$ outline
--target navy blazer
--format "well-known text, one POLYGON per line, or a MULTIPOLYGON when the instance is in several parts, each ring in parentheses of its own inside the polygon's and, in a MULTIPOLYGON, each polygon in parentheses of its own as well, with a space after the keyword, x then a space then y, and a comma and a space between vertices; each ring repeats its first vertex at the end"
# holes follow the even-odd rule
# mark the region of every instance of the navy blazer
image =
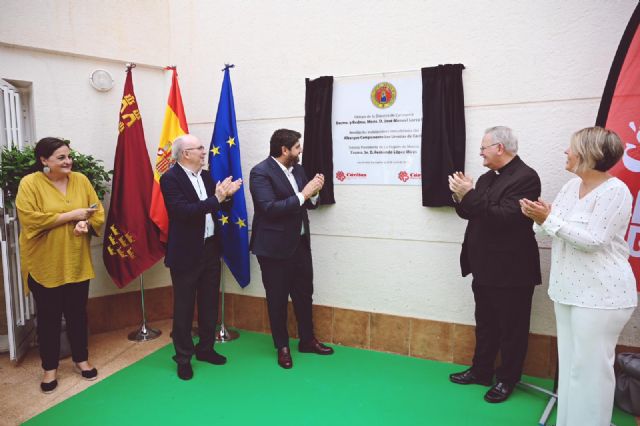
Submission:
POLYGON ((460 217, 469 221, 466 229, 460 257, 462 276, 473 274, 473 284, 483 286, 533 286, 541 283, 541 274, 538 247, 532 227, 533 221, 522 214, 519 203, 520 198, 537 200, 541 192, 541 184, 538 174, 517 156, 497 173, 491 170, 480 176, 474 189, 468 192, 455 208, 460 217))
MULTIPOLYGON (((301 228, 304 223, 306 245, 310 245, 310 231, 307 210, 317 207, 308 200, 301 206, 298 198, 284 172, 271 156, 254 166, 250 172, 250 191, 254 206, 254 214, 250 244, 250 249, 255 255, 279 259, 287 259, 293 255, 300 241, 301 228)), ((309 181, 301 165, 295 164, 292 170, 299 190, 303 189, 309 181)))
POLYGON ((201 176, 205 187, 208 198, 204 200, 200 200, 197 193, 185 171, 180 165, 176 164, 163 174, 160 179, 160 184, 169 219, 169 226, 165 265, 170 268, 185 269, 193 266, 200 260, 204 247, 205 216, 208 212, 213 214, 215 234, 217 236, 217 221, 214 214, 222 208, 215 195, 215 185, 212 178, 207 170, 202 170, 201 176))

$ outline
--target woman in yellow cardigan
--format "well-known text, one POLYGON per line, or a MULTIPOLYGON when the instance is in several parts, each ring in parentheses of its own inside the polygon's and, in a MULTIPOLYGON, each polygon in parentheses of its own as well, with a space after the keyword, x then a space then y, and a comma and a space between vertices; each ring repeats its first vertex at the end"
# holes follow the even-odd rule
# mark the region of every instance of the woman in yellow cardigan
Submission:
POLYGON ((90 235, 97 235, 104 220, 104 210, 93 187, 85 176, 72 170, 72 159, 67 141, 50 137, 39 140, 35 148, 35 159, 34 172, 21 179, 16 199, 16 206, 21 227, 20 244, 23 276, 27 276, 28 286, 36 300, 38 341, 44 375, 40 386, 43 393, 52 393, 57 386, 56 376, 58 365, 60 346, 61 316, 65 317, 72 356, 77 372, 89 381, 97 378, 97 370, 88 363, 87 322, 86 306, 90 279, 95 277, 90 254, 90 235))

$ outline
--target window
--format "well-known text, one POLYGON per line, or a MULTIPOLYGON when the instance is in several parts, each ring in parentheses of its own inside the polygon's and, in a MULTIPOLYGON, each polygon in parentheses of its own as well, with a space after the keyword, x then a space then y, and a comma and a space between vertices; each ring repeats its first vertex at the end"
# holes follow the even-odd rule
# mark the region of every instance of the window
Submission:
POLYGON ((0 146, 17 147, 21 148, 26 144, 32 144, 32 139, 30 106, 31 102, 31 83, 18 81, 9 81, 0 79, 0 146))

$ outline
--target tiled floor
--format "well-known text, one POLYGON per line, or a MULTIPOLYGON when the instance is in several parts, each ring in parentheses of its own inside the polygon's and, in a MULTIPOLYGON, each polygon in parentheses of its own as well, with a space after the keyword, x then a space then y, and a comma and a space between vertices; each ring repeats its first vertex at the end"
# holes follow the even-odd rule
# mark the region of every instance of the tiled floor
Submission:
MULTIPOLYGON (((42 373, 37 348, 32 348, 23 361, 17 366, 9 362, 7 354, 0 355, 0 425, 18 425, 32 417, 81 391, 171 342, 169 335, 171 324, 171 319, 148 324, 163 331, 162 335, 155 340, 139 343, 128 341, 127 336, 132 328, 99 334, 90 336, 90 360, 99 370, 98 380, 91 382, 86 381, 73 371, 73 364, 70 357, 61 361, 58 373, 59 386, 54 393, 47 395, 41 393, 39 387, 42 373)), ((637 424, 640 426, 640 418, 636 418, 637 424)))
POLYGON ((148 324, 162 331, 162 335, 155 340, 139 343, 128 341, 127 336, 133 328, 93 335, 89 339, 90 362, 99 370, 98 380, 90 382, 86 381, 73 371, 73 363, 70 357, 61 360, 58 372, 58 388, 51 394, 46 395, 40 392, 39 384, 42 372, 37 348, 32 348, 22 362, 17 366, 9 361, 7 353, 0 356, 0 425, 17 425, 79 392, 160 348, 170 342, 171 319, 148 324))

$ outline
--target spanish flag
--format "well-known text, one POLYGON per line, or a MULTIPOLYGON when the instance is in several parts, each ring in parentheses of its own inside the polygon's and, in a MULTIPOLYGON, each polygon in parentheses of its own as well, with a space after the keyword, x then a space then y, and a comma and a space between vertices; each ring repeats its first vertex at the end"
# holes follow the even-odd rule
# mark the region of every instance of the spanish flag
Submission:
POLYGON ((154 169, 154 178, 150 211, 150 217, 160 230, 160 240, 165 243, 167 242, 168 230, 168 217, 162 193, 160 187, 160 178, 164 172, 168 170, 172 163, 171 155, 172 151, 171 146, 173 140, 180 136, 188 133, 188 128, 178 83, 178 78, 176 66, 165 68, 173 71, 172 82, 159 144, 154 169))

